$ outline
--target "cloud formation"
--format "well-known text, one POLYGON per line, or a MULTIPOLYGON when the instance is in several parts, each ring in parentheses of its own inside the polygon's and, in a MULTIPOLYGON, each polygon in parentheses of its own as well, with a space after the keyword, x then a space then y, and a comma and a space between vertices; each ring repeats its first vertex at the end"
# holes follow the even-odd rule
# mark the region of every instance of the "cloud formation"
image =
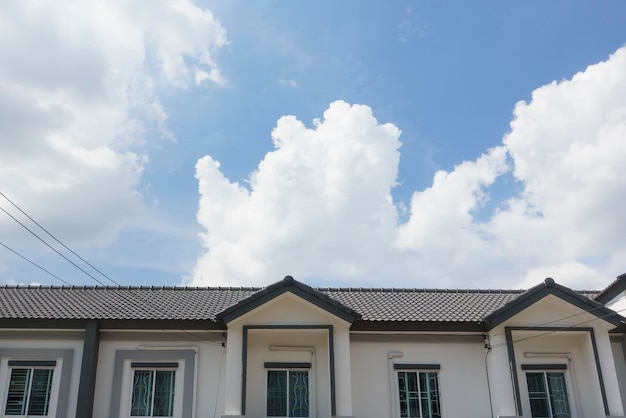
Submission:
POLYGON ((229 180, 221 173, 219 162, 207 156, 198 161, 196 174, 201 189, 198 219, 206 232, 202 236, 207 252, 197 261, 190 284, 268 284, 287 274, 324 284, 351 283, 357 286, 375 285, 434 287, 528 287, 551 275, 559 282, 580 288, 597 288, 607 283, 626 266, 626 219, 623 215, 626 198, 626 67, 626 48, 620 49, 606 61, 592 66, 568 80, 552 83, 534 90, 531 101, 517 103, 510 131, 503 139, 502 144, 485 151, 477 160, 459 163, 451 172, 436 172, 431 187, 414 193, 410 203, 410 217, 404 224, 398 220, 399 204, 392 201, 391 192, 397 181, 400 129, 390 124, 379 124, 368 107, 336 101, 310 129, 292 115, 281 118, 271 135, 276 149, 266 155, 245 186, 229 180), (492 186, 506 173, 516 181, 510 197, 501 198, 492 186), (495 199, 496 209, 492 214, 482 211, 488 200, 495 199))
MULTIPOLYGON (((0 7, 0 50, 2 54, 0 73, 0 173, 2 191, 46 225, 54 225, 70 243, 105 243, 111 240, 123 226, 143 210, 138 188, 146 161, 146 142, 162 138, 175 140, 166 127, 167 114, 159 101, 158 92, 160 86, 183 88, 211 81, 218 84, 226 83, 213 59, 216 51, 227 43, 225 30, 209 11, 198 8, 186 0, 133 2, 110 0, 85 3, 72 0, 62 0, 53 2, 25 1, 3 3, 0 7)), ((19 243, 24 234, 7 216, 0 218, 0 234, 7 242, 19 243)))

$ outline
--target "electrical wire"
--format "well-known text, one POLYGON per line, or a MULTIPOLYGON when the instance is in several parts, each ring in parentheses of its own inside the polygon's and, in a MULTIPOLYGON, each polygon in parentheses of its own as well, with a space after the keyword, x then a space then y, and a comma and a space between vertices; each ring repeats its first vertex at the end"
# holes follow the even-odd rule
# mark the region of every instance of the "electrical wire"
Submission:
POLYGON ((0 210, 1 210, 35 237, 60 256, 70 263, 75 267, 91 278, 102 286, 106 286, 103 283, 88 272, 79 266, 39 236, 29 228, 12 215, 1 206, 0 205, 0 210))
MULTIPOLYGON (((604 308, 609 309, 604 305, 600 304, 599 306, 573 314, 568 316, 562 317, 545 322, 535 325, 527 327, 520 327, 519 331, 531 331, 536 328, 545 326, 568 319, 570 319, 587 313, 591 313, 604 308)), ((505 335, 505 331, 500 333, 492 334, 489 336, 493 337, 505 335)), ((610 316, 611 314, 605 315, 610 316)))
MULTIPOLYGON (((75 252, 62 242, 38 222, 29 215, 3 193, 0 191, 0 195, 8 201, 32 222, 54 239, 58 243, 87 265, 114 284, 118 287, 123 287, 118 283, 75 252)), ((103 287, 107 287, 104 283, 82 268, 64 255, 16 218, 1 206, 0 209, 12 219, 60 256, 82 272, 87 275, 103 287)), ((168 314, 163 308, 150 300, 129 292, 128 296, 136 302, 139 301, 151 306, 166 317, 168 314)), ((2 245, 6 248, 27 261, 56 278, 68 286, 72 286, 71 284, 57 276, 3 244, 2 245)), ((212 344, 221 345, 221 343, 215 343, 182 328, 179 330, 192 337, 193 341, 202 342, 212 344)), ((167 330, 161 329, 165 332, 167 330)))
MULTIPOLYGON (((99 269, 79 255, 61 241, 38 222, 29 215, 3 193, 0 190, 0 195, 9 202, 25 216, 57 242, 79 259, 112 283, 121 288, 122 286, 99 269)), ((12 215, 0 206, 0 209, 34 236, 63 258, 105 288, 106 285, 62 254, 12 215)), ((544 323, 519 330, 520 331, 532 331, 533 329, 578 316, 586 313, 590 313, 598 309, 606 307, 602 305, 597 307, 565 317, 552 320, 544 323)), ((30 263, 61 281, 69 286, 69 283, 10 248, 4 244, 0 243, 4 247, 30 263)), ((139 299, 143 302, 153 306, 163 313, 162 308, 151 301, 130 293, 131 298, 139 299)), ((541 334, 513 341, 518 342, 542 336, 568 328, 568 327, 549 331, 541 334)), ((505 342, 491 346, 491 348, 506 345, 505 342)), ((575 326, 587 323, 596 319, 592 319, 575 325, 575 326)), ((492 337, 497 336, 505 334, 504 333, 492 334, 492 337)), ((599 318, 607 317, 613 314, 608 314, 599 318)), ((625 309, 616 312, 626 311, 625 309)), ((188 332, 188 331, 181 329, 181 331, 188 332)), ((202 338, 197 336, 193 336, 197 338, 202 338)), ((199 340, 204 342, 204 339, 199 340)))
POLYGON ((0 190, 0 195, 6 199, 9 202, 25 216, 42 230, 45 232, 58 243, 87 265, 97 272, 102 276, 114 284, 120 287, 120 284, 118 283, 82 257, 66 245, 44 227, 38 222, 29 215, 3 193, 0 190))
MULTIPOLYGON (((614 311, 608 314, 603 315, 584 321, 575 324, 570 326, 559 327, 555 329, 543 332, 539 334, 517 339, 511 342, 514 343, 528 340, 548 335, 557 332, 565 331, 569 329, 595 321, 599 319, 603 319, 613 315, 613 313, 618 313, 625 312, 626 308, 625 308, 618 311, 614 311)), ((495 348, 505 346, 508 344, 505 342, 503 343, 498 343, 490 346, 490 348, 495 348)), ((532 327, 521 329, 517 329, 514 331, 533 331, 532 327)), ((582 313, 588 313, 586 311, 582 313)))
POLYGON ((70 283, 69 283, 53 273, 44 268, 38 264, 19 253, 5 244, 1 242, 0 241, 0 246, 2 246, 16 255, 43 271, 52 276, 63 283, 69 286, 70 286, 70 283))

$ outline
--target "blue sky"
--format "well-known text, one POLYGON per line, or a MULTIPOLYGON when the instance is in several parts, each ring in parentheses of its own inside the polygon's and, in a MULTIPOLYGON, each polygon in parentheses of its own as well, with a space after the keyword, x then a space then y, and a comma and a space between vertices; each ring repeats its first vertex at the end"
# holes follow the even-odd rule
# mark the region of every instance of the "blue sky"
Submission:
MULTIPOLYGON (((290 274, 313 285, 435 287, 525 287, 550 276, 574 287, 601 288, 626 269, 625 249, 617 238, 626 228, 618 209, 626 195, 622 174, 626 98, 623 47, 626 43, 626 6, 621 2, 495 2, 374 2, 182 1, 127 4, 95 1, 89 10, 70 1, 44 5, 25 2, 1 6, 0 50, 7 51, 0 73, 0 136, 4 157, 0 156, 1 192, 117 283, 152 285, 264 285, 290 274)), ((73 284, 95 284, 94 280, 67 263, 0 212, 0 242, 73 284)), ((61 283, 4 248, 0 248, 0 279, 6 283, 61 283)), ((0 206, 16 216, 20 213, 5 199, 0 206)))

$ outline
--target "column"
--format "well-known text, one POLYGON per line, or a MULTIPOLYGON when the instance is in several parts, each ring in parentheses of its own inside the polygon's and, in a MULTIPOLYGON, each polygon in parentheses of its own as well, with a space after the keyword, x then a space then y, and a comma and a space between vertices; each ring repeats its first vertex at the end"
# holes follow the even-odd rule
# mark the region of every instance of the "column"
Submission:
POLYGON ((229 327, 227 335, 225 385, 225 409, 223 418, 232 417, 237 417, 241 416, 241 403, 242 399, 241 395, 242 387, 242 361, 243 339, 243 331, 241 326, 229 327))
POLYGON ((351 364, 350 347, 349 328, 341 326, 334 326, 335 371, 336 411, 336 417, 352 417, 352 396, 351 373, 351 364))

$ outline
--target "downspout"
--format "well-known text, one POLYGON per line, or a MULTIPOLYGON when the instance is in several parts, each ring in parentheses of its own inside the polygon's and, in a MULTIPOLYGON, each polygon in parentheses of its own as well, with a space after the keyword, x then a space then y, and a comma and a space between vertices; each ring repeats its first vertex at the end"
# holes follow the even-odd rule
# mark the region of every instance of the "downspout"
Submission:
POLYGON ((488 356, 491 351, 492 347, 490 345, 489 340, 489 336, 486 334, 484 337, 485 344, 484 345, 485 349, 487 350, 485 356, 485 367, 487 383, 487 387, 489 396, 490 409, 491 417, 493 418, 494 417, 493 408, 493 403, 491 391, 490 379, 488 365, 488 356))
POLYGON ((394 364, 393 360, 396 358, 402 358, 404 354, 398 351, 389 351, 388 354, 388 360, 389 378, 390 386, 389 384, 390 392, 390 418, 394 418, 400 416, 396 412, 395 391, 394 389, 396 380, 394 377, 394 364))

